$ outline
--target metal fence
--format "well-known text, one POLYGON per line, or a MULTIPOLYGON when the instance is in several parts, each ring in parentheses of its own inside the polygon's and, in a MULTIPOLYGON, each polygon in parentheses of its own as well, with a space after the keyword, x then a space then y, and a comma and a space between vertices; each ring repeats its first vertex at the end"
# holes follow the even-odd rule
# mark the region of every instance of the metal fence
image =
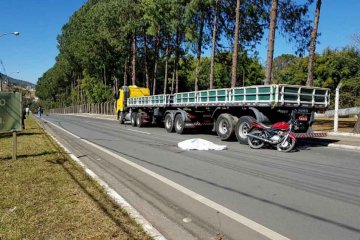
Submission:
POLYGON ((115 115, 116 102, 114 101, 107 101, 109 102, 98 103, 86 104, 69 106, 69 107, 50 109, 47 113, 70 114, 83 113, 96 114, 111 115, 115 115))

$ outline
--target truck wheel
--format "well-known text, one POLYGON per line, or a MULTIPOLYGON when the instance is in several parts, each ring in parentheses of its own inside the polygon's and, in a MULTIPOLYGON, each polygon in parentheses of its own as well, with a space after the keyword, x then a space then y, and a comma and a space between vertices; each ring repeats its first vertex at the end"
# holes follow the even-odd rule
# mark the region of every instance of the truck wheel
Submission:
POLYGON ((252 117, 250 116, 244 116, 240 117, 236 125, 235 130, 236 137, 240 144, 248 144, 247 135, 246 135, 250 129, 251 127, 251 122, 257 121, 252 117))
POLYGON ((131 113, 131 125, 135 127, 136 126, 136 122, 137 114, 138 113, 135 112, 131 113))
POLYGON ((137 115, 136 113, 136 124, 138 128, 143 127, 144 123, 143 125, 142 116, 139 112, 137 115))
POLYGON ((170 114, 167 114, 164 121, 165 125, 164 123, 166 131, 170 133, 173 132, 174 132, 174 122, 170 114))
POLYGON ((183 134, 185 129, 185 123, 181 115, 182 114, 178 114, 177 116, 176 114, 175 120, 174 122, 176 123, 174 125, 176 133, 181 134, 183 134))
POLYGON ((123 112, 119 112, 118 114, 118 118, 119 124, 124 124, 124 113, 123 112))
POLYGON ((217 133, 217 134, 221 139, 222 140, 229 140, 233 138, 234 136, 236 122, 237 118, 234 117, 230 114, 224 113, 219 116, 215 124, 215 129, 217 133))

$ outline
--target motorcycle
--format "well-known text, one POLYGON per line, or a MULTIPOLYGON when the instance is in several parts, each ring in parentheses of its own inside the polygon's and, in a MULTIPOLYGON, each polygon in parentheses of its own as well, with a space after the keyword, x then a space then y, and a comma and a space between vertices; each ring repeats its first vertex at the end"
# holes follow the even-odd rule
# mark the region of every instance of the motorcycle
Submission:
POLYGON ((296 126, 296 122, 292 119, 288 122, 278 122, 270 126, 257 122, 251 122, 251 128, 247 135, 248 139, 248 143, 251 148, 256 149, 260 149, 266 144, 272 145, 276 145, 277 150, 281 152, 289 152, 294 149, 296 142, 296 138, 293 133, 293 131, 296 126))

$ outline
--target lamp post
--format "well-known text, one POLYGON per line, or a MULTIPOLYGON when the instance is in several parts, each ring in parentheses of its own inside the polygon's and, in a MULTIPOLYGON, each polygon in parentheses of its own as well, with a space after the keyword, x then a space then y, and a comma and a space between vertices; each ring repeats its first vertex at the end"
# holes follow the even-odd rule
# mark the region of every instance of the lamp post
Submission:
MULTIPOLYGON (((20 34, 20 32, 14 31, 16 32, 11 32, 0 34, 0 38, 7 35, 12 35, 19 36, 20 34)), ((0 76, 0 92, 1 92, 3 91, 2 86, 2 84, 3 80, 1 74, 0 76)))
POLYGON ((0 34, 0 37, 2 37, 6 35, 13 35, 17 36, 21 34, 18 32, 8 32, 10 33, 6 33, 0 34))
POLYGON ((3 90, 3 81, 5 85, 6 84, 9 84, 9 76, 15 73, 17 74, 21 72, 19 71, 14 71, 16 72, 12 72, 9 74, 4 75, 6 74, 4 74, 0 76, 0 92, 4 91, 3 90), (5 76, 5 78, 2 77, 5 76))
POLYGON ((15 74, 19 74, 21 72, 19 71, 14 71, 16 72, 12 72, 8 74, 6 74, 6 76, 5 83, 8 84, 9 84, 9 77, 11 77, 11 75, 17 73, 15 74))

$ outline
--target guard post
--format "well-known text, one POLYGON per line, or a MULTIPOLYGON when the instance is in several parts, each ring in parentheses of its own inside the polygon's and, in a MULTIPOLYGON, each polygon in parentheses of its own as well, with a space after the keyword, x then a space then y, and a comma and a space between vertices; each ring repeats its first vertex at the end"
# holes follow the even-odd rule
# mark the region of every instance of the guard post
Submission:
POLYGON ((13 150, 12 155, 12 159, 16 161, 17 151, 17 132, 22 130, 22 96, 20 92, 0 92, 0 133, 5 133, 12 132, 13 142, 12 146, 13 150))

